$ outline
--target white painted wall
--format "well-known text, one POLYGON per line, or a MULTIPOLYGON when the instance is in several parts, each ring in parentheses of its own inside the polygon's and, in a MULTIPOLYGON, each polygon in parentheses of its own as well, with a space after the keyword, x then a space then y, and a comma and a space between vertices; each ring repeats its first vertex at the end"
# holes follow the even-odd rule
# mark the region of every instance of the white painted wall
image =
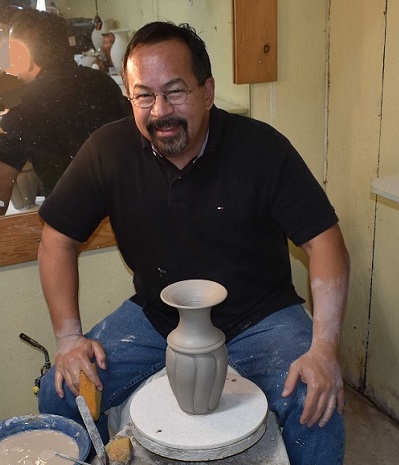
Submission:
MULTIPOLYGON (((397 244, 399 236, 399 204, 384 199, 379 197, 375 205, 375 233, 374 240, 375 246, 372 279, 372 294, 370 309, 370 329, 366 383, 366 394, 376 401, 383 409, 399 419, 399 285, 399 256, 397 244)), ((399 66, 399 1, 389 0, 387 11, 385 62, 383 81, 381 77, 382 97, 379 160, 377 166, 377 173, 382 176, 392 174, 399 174, 399 133, 398 129, 399 113, 399 90, 398 86, 399 66)), ((373 203, 376 196, 371 196, 373 203)))
POLYGON ((342 222, 351 257, 351 273, 350 294, 342 347, 345 373, 350 382, 356 385, 364 385, 364 376, 368 335, 371 271, 373 256, 373 241, 375 206, 374 199, 370 192, 370 184, 377 171, 379 145, 381 88, 384 29, 384 11, 385 0, 368 1, 366 9, 361 1, 346 2, 342 0, 332 1, 330 32, 331 43, 330 66, 329 125, 328 181, 327 191, 343 215, 342 222))
POLYGON ((397 129, 399 94, 397 84, 399 47, 397 27, 399 16, 398 3, 393 0, 356 0, 349 2, 342 0, 333 0, 331 11, 331 42, 329 113, 328 133, 329 137, 327 192, 342 213, 343 226, 352 261, 351 288, 342 346, 345 373, 347 380, 364 391, 373 400, 395 418, 399 418, 399 377, 398 362, 399 348, 398 285, 399 257, 396 244, 399 228, 399 210, 398 205, 370 194, 370 182, 378 173, 387 174, 398 172, 398 133, 397 129))

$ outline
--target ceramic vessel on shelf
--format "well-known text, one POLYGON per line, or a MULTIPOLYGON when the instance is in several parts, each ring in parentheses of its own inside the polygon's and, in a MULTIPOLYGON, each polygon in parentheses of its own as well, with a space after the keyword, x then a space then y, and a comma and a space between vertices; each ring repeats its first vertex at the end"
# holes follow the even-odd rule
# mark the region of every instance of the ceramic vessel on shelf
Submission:
POLYGON ((122 60, 125 53, 128 42, 127 32, 130 30, 126 29, 111 29, 110 32, 114 35, 115 39, 111 47, 110 54, 111 59, 114 66, 118 72, 120 71, 122 60))
POLYGON ((191 414, 207 414, 216 409, 219 404, 225 382, 227 367, 227 355, 224 333, 213 325, 210 316, 212 307, 222 302, 227 297, 227 290, 218 283, 206 280, 188 280, 178 282, 164 288, 161 294, 161 299, 167 304, 177 309, 179 313, 179 325, 167 336, 166 365, 166 370, 170 385, 180 407, 185 412, 191 414))
POLYGON ((101 50, 103 54, 103 57, 104 61, 108 67, 113 65, 113 63, 110 54, 111 49, 113 44, 115 40, 115 36, 111 33, 109 32, 107 33, 103 33, 102 36, 102 43, 101 50))
POLYGON ((94 28, 91 35, 91 39, 95 50, 98 51, 100 48, 102 44, 102 31, 103 23, 100 17, 99 17, 97 13, 93 21, 94 23, 94 28))
POLYGON ((93 29, 91 36, 91 38, 94 48, 96 51, 100 49, 102 44, 102 34, 101 30, 93 29))

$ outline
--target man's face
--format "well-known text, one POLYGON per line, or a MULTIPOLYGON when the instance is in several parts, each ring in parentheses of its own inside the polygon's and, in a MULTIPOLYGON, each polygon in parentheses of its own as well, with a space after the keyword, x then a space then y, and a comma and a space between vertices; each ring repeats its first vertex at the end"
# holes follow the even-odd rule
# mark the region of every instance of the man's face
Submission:
POLYGON ((189 49, 184 43, 175 39, 149 45, 141 45, 135 48, 127 63, 127 72, 130 97, 150 92, 156 93, 179 89, 190 91, 185 102, 179 105, 173 105, 165 101, 164 96, 157 96, 154 105, 150 108, 140 108, 132 104, 136 123, 141 133, 150 140, 158 152, 172 161, 183 160, 188 160, 198 155, 204 140, 207 131, 209 119, 209 111, 213 104, 214 96, 214 83, 213 78, 209 78, 203 87, 198 87, 198 83, 192 69, 189 49))

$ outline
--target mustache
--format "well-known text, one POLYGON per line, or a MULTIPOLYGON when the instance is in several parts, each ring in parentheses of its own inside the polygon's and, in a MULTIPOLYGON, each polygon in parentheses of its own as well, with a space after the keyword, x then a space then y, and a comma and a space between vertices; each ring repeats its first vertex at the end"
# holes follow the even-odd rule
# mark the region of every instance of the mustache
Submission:
POLYGON ((181 126, 186 130, 187 130, 187 121, 185 118, 176 116, 167 116, 167 117, 160 119, 153 120, 149 120, 147 124, 147 129, 150 133, 155 130, 160 129, 167 127, 171 127, 180 125, 181 126))

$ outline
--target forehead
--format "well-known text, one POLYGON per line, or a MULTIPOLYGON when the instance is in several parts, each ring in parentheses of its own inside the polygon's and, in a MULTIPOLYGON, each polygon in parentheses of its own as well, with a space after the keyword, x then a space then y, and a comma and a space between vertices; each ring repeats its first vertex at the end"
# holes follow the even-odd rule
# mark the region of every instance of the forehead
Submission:
POLYGON ((127 73, 130 86, 136 85, 149 86, 156 84, 166 83, 172 80, 180 79, 184 81, 192 81, 195 77, 193 72, 190 51, 187 45, 183 42, 177 39, 172 39, 152 44, 142 44, 136 47, 133 51, 127 62, 127 73))

